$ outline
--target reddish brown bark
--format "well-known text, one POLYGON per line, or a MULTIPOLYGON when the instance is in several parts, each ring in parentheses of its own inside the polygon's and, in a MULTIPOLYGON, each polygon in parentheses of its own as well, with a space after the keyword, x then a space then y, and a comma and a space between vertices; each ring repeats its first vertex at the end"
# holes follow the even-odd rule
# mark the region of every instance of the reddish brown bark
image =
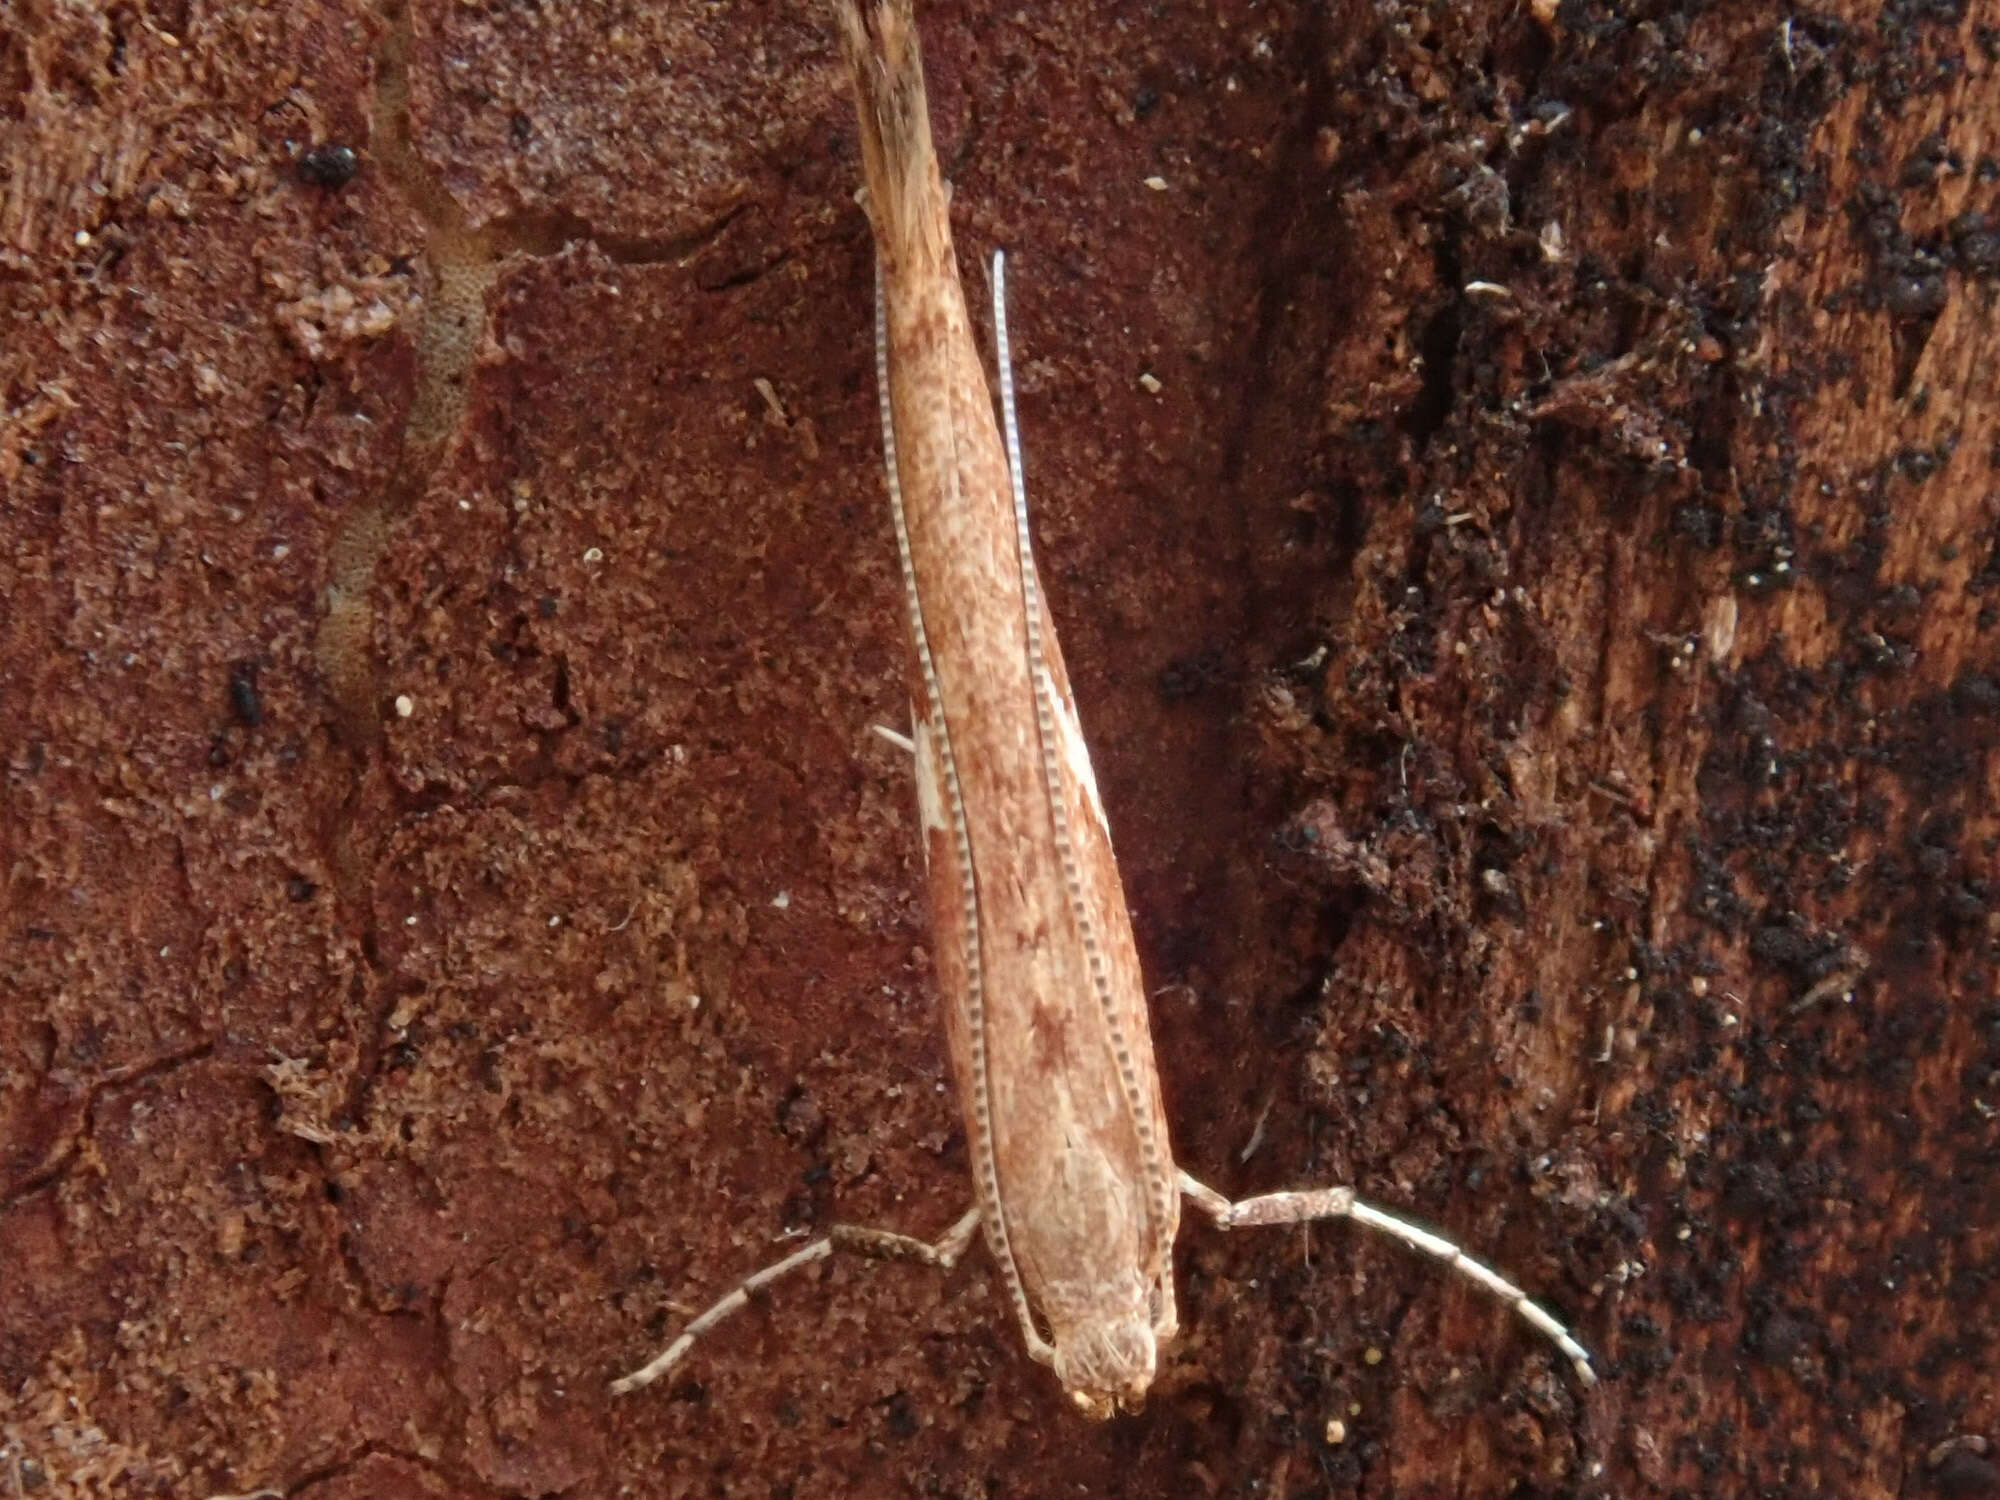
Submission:
POLYGON ((1183 1338, 1143 1416, 1088 1427, 1020 1353, 987 1269, 836 1268, 736 1321, 666 1390, 612 1403, 603 1384, 794 1232, 840 1217, 936 1233, 968 1194, 931 994, 909 769, 866 726, 904 718, 898 595, 873 424, 868 248, 847 102, 828 30, 810 9, 180 3, 28 4, 0 14, 0 869, 0 1494, 494 1497, 531 1494, 1979 1495, 2000 1493, 1993 1314, 2000 1271, 2000 1002, 1995 1001, 2000 699, 2000 416, 1991 372, 2000 185, 1993 17, 1946 0, 1790 13, 1757 6, 930 7, 921 14, 961 246, 1008 246, 1036 538, 1126 873, 1179 1156, 1231 1193, 1340 1180, 1434 1220, 1572 1318, 1607 1375, 1585 1398, 1548 1350, 1463 1285, 1355 1233, 1182 1235, 1183 1338), (299 165, 313 145, 355 149, 353 180, 299 165))

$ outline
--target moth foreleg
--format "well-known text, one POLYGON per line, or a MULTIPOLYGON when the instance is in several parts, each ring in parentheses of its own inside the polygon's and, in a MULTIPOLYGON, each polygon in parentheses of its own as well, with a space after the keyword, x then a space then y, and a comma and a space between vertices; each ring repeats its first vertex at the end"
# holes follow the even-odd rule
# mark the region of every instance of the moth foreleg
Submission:
POLYGON ((611 1392, 622 1395, 644 1387, 661 1377, 683 1358, 701 1336, 747 1304, 758 1292, 788 1275, 840 1251, 871 1259, 912 1261, 949 1271, 963 1256, 978 1228, 980 1214, 975 1206, 934 1243, 884 1229, 847 1225, 833 1225, 827 1234, 748 1277, 699 1315, 668 1347, 645 1366, 612 1382, 611 1392))
POLYGON ((870 726, 871 731, 880 739, 906 754, 915 756, 917 747, 913 739, 884 724, 877 723, 870 726))
POLYGON ((1560 1348, 1571 1361, 1579 1380, 1588 1387, 1597 1381, 1587 1352, 1555 1317, 1494 1268, 1468 1254, 1456 1244, 1408 1220, 1360 1200, 1351 1187, 1272 1193, 1233 1202, 1181 1171, 1179 1175, 1181 1189, 1191 1202, 1223 1229, 1307 1222, 1318 1219, 1349 1218, 1417 1249, 1479 1284, 1560 1348))

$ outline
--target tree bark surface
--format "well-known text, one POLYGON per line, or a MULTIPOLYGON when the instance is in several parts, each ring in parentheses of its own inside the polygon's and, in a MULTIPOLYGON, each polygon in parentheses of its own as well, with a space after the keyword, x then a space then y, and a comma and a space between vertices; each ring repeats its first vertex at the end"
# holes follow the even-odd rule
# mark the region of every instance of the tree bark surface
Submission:
POLYGON ((911 768, 869 728, 906 721, 900 598, 874 419, 870 253, 849 104, 826 17, 810 6, 22 0, 0 24, 0 1495, 474 1499, 537 1495, 2000 1496, 2000 349, 2000 14, 1953 0, 1781 9, 1729 1, 924 7, 920 16, 968 289, 1006 246, 1036 544, 1126 876, 1179 1160, 1230 1195, 1339 1182, 1439 1226, 1559 1311, 1600 1360, 1597 1390, 1462 1279, 1347 1226, 1181 1235, 1182 1337, 1144 1414, 1089 1426, 1023 1354, 981 1250, 955 1273, 837 1264, 774 1290, 643 1396, 606 1393, 716 1294, 835 1218, 935 1235, 970 1199, 933 992, 911 768))

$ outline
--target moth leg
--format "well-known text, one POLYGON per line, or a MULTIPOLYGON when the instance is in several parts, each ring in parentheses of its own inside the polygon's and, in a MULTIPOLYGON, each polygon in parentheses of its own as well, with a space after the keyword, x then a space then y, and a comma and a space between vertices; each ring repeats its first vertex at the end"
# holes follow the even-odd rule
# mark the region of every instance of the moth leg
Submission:
POLYGON ((949 1271, 962 1258, 980 1224, 979 1210, 974 1206, 935 1243, 883 1229, 837 1224, 824 1236, 751 1275, 699 1315, 664 1351, 643 1367, 610 1383, 613 1394, 625 1394, 653 1383, 681 1360, 703 1334, 749 1303, 752 1297, 781 1278, 840 1251, 871 1259, 910 1261, 949 1271))
POLYGON ((916 752, 916 745, 913 739, 886 725, 878 723, 870 726, 872 732, 882 740, 905 753, 914 756, 916 752))
POLYGON ((1176 1295, 1174 1282, 1171 1274, 1163 1274, 1154 1282, 1154 1298, 1151 1321, 1156 1347, 1163 1348, 1172 1343, 1178 1337, 1179 1327, 1176 1295))
POLYGON ((1570 1359, 1580 1382, 1587 1386, 1597 1383, 1585 1349, 1554 1316, 1491 1266, 1475 1258, 1455 1244, 1410 1221, 1358 1199, 1352 1187, 1272 1193, 1233 1202, 1183 1172, 1179 1174, 1181 1189, 1191 1203, 1223 1229, 1308 1222, 1315 1219, 1348 1218, 1405 1243, 1480 1285, 1556 1345, 1570 1359))

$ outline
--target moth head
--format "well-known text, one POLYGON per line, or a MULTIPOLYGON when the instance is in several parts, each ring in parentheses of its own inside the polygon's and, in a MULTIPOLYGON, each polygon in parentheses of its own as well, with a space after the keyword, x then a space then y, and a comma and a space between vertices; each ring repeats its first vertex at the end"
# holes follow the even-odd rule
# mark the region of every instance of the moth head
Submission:
POLYGON ((1155 1374, 1157 1354, 1155 1334, 1149 1320, 1141 1313, 1078 1322, 1054 1329, 1052 1369, 1078 1410, 1094 1420, 1105 1420, 1118 1411, 1135 1412, 1141 1409, 1155 1374))

